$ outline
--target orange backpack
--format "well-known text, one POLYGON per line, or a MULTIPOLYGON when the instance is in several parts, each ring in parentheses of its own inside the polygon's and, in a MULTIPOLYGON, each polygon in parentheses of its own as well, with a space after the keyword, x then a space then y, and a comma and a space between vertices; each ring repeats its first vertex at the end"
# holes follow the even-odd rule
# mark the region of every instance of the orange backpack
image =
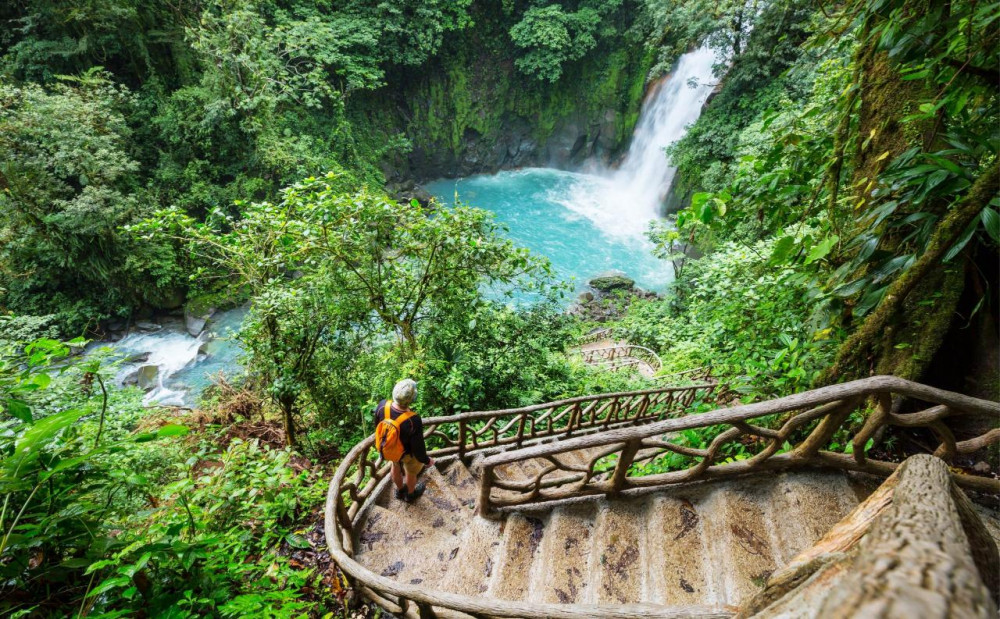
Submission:
POLYGON ((413 411, 402 412, 397 419, 391 419, 391 400, 387 400, 384 409, 384 419, 377 424, 375 432, 375 443, 380 454, 385 461, 398 462, 404 454, 404 448, 401 438, 401 424, 415 415, 413 411))

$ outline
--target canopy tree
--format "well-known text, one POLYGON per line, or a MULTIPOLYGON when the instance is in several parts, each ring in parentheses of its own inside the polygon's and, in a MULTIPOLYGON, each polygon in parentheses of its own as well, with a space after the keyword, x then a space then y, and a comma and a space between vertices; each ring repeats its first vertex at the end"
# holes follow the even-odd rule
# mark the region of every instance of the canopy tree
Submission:
POLYGON ((252 357, 249 366, 262 375, 262 381, 282 411, 288 442, 295 442, 294 415, 315 373, 327 372, 311 362, 319 348, 334 348, 338 356, 351 359, 389 334, 398 337, 400 358, 413 360, 420 352, 422 325, 455 321, 467 322, 481 302, 481 285, 540 285, 549 266, 501 235, 502 227, 485 211, 461 206, 427 212, 415 201, 403 204, 366 189, 348 190, 335 173, 321 179, 311 178, 283 190, 281 203, 239 204, 242 215, 239 219, 220 211, 202 223, 176 208, 164 210, 132 229, 140 234, 183 242, 197 267, 193 278, 209 277, 230 297, 248 297, 252 304, 250 324, 241 335, 252 357))

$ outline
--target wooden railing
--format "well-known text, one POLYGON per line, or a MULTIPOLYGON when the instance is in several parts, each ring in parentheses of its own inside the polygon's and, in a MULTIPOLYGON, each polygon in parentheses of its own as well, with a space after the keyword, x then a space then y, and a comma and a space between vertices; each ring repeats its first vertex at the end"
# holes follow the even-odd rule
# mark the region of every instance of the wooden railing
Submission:
MULTIPOLYGON (((959 454, 970 453, 1000 441, 1000 428, 965 441, 957 441, 944 419, 970 414, 1000 415, 1000 404, 937 389, 890 376, 877 376, 773 400, 672 419, 493 455, 483 462, 478 510, 483 516, 570 499, 639 494, 682 483, 805 466, 831 467, 889 476, 898 464, 868 457, 869 441, 886 426, 927 429, 940 442, 933 454, 947 461, 959 454), (498 467, 530 459, 543 460, 543 468, 531 478, 520 481, 504 480, 497 473, 498 467), (843 443, 851 445, 845 452, 827 450, 835 436, 856 410, 865 414, 863 426, 843 443), (687 467, 648 475, 648 467, 634 466, 638 460, 653 461, 674 453, 687 467), (686 445, 681 430, 715 428, 718 432, 706 447, 686 445), (904 414, 898 413, 903 397, 931 404, 925 410, 904 414), (587 464, 574 464, 573 459, 558 456, 573 451, 591 454, 587 464), (731 459, 724 451, 724 446, 738 444, 743 451, 741 459, 731 459), (872 411, 866 407, 870 398, 876 403, 872 411)), ((952 476, 962 487, 1000 493, 999 480, 957 473, 952 476)))
POLYGON ((606 339, 610 338, 611 330, 606 328, 593 331, 581 337, 577 340, 579 345, 584 345, 606 339))
POLYGON ((717 380, 713 375, 713 370, 712 366, 704 366, 682 371, 655 376, 657 382, 671 381, 672 384, 676 384, 680 381, 684 381, 707 382, 717 380))
MULTIPOLYGON (((467 459, 471 454, 521 448, 530 445, 572 440, 576 437, 649 423, 685 412, 692 403, 710 396, 716 388, 716 384, 697 384, 683 387, 668 386, 639 391, 585 396, 520 408, 429 418, 423 421, 430 455, 441 462, 454 458, 467 459)), ((325 524, 327 542, 333 559, 367 596, 393 612, 431 617, 434 608, 458 610, 475 616, 526 617, 561 617, 579 619, 599 615, 611 617, 668 616, 648 613, 648 607, 618 606, 609 613, 592 606, 508 602, 467 597, 400 583, 372 572, 353 559, 355 534, 366 506, 378 496, 380 484, 388 479, 389 465, 383 462, 374 448, 374 437, 370 436, 352 449, 337 468, 327 496, 325 524)))
POLYGON ((603 366, 614 369, 645 363, 651 367, 655 374, 662 368, 662 362, 658 355, 650 349, 642 346, 626 344, 608 347, 582 350, 578 353, 585 363, 603 366))

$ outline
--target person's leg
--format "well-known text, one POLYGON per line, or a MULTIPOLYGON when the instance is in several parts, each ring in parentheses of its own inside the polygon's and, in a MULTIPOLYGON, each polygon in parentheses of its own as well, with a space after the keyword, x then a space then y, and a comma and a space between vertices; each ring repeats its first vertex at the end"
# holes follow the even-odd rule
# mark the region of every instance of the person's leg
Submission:
POLYGON ((408 498, 415 498, 421 494, 423 490, 422 483, 418 488, 417 478, 424 465, 408 454, 402 458, 401 463, 406 472, 405 481, 407 489, 407 494, 408 498))
POLYGON ((391 462, 391 476, 393 483, 397 489, 403 489, 403 475, 402 468, 398 462, 391 462))

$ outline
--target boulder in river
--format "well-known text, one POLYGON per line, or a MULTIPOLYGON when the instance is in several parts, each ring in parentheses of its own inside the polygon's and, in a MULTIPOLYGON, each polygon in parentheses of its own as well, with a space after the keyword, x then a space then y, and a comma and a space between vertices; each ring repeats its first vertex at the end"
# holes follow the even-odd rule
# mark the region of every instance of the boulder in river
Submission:
POLYGON ((145 363, 150 358, 151 354, 150 352, 136 352, 129 355, 123 359, 123 363, 145 363))
POLYGON ((158 331, 163 327, 156 322, 141 320, 135 323, 136 328, 143 331, 150 332, 154 332, 158 331))
POLYGON ((185 327, 188 333, 193 337, 198 337, 204 329, 207 322, 214 314, 216 310, 212 307, 198 311, 194 311, 190 309, 186 309, 184 315, 185 327))
POLYGON ((158 382, 159 368, 155 365, 143 365, 138 370, 136 376, 136 383, 138 387, 144 390, 150 390, 158 386, 158 382))
POLYGON ((623 275, 609 275, 594 278, 589 281, 588 285, 596 290, 605 293, 615 290, 632 290, 636 282, 632 279, 623 275))

